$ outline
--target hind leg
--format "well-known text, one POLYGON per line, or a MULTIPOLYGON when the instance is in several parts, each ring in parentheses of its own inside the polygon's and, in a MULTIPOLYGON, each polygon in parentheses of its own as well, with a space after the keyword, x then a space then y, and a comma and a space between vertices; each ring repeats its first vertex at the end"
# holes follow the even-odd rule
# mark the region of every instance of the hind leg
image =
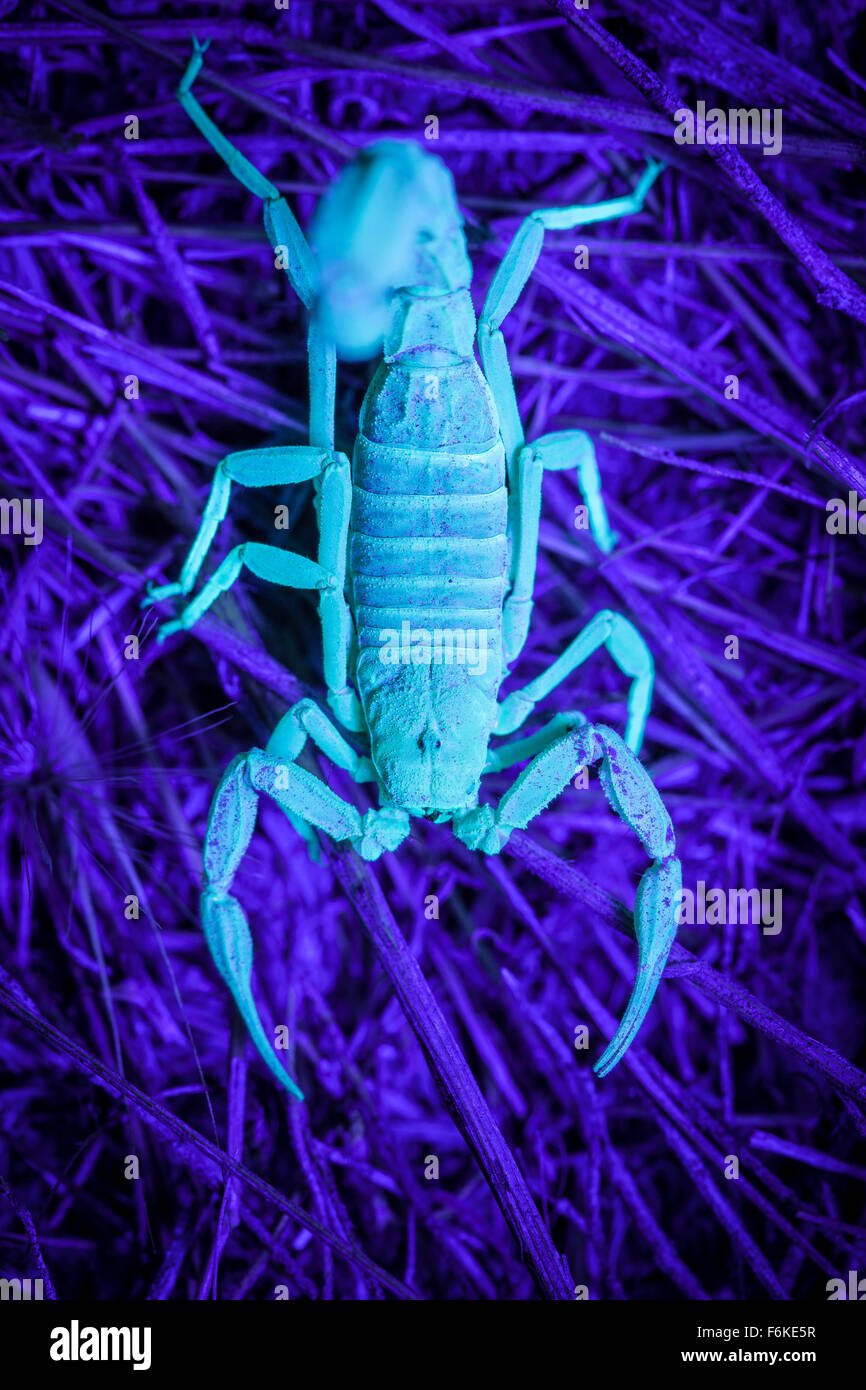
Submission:
MULTIPOLYGON (((487 804, 454 819, 454 834, 471 848, 498 854, 514 828, 524 829, 564 788, 580 768, 598 763, 600 780, 612 809, 634 832, 652 862, 639 883, 634 912, 639 957, 637 977, 621 1023, 594 1070, 602 1077, 619 1061, 635 1037, 650 1006, 676 934, 676 917, 681 885, 681 865, 675 854, 675 837, 670 817, 649 775, 617 733, 605 726, 578 722, 583 716, 561 716, 548 729, 549 742, 518 776, 495 810, 487 804), (563 720, 575 726, 561 733, 563 720)), ((512 756, 521 756, 520 744, 511 746, 512 756)), ((522 754, 528 753, 531 740, 524 740, 522 754)))
POLYGON ((268 795, 291 819, 309 843, 314 825, 336 841, 350 840, 364 858, 372 859, 400 844, 410 830, 407 814, 387 807, 362 814, 318 778, 293 762, 309 737, 359 782, 376 776, 369 761, 354 752, 312 701, 303 701, 289 711, 276 732, 278 753, 255 749, 236 758, 225 771, 214 797, 210 812, 204 852, 204 881, 200 907, 205 936, 217 969, 228 986, 255 1045, 269 1069, 292 1094, 302 1100, 301 1092, 278 1061, 259 1017, 252 993, 252 939, 245 913, 230 889, 253 833, 260 795, 268 795))
MULTIPOLYGON (((316 483, 321 531, 319 563, 328 573, 339 577, 339 583, 321 594, 320 605, 328 702, 339 721, 350 731, 359 732, 365 727, 356 692, 347 685, 347 658, 351 625, 344 593, 346 538, 351 498, 349 461, 334 452, 334 425, 336 378, 336 352, 334 344, 323 334, 311 312, 308 339, 310 416, 309 421, 309 445, 324 450, 340 464, 339 468, 327 468, 316 483)), ((263 201, 264 228, 277 255, 275 263, 285 270, 294 291, 307 310, 313 310, 319 273, 310 246, 293 213, 275 185, 253 165, 223 133, 204 110, 192 90, 209 44, 194 39, 192 55, 177 90, 177 97, 189 117, 241 185, 263 201)))
MULTIPOLYGON (((209 44, 193 39, 193 52, 176 93, 183 108, 238 182, 262 201, 265 231, 276 254, 275 264, 285 271, 294 291, 307 310, 312 310, 317 286, 318 272, 310 246, 292 211, 273 183, 255 167, 223 133, 204 110, 192 90, 209 44)), ((336 353, 334 344, 324 337, 311 318, 308 339, 310 401, 310 443, 334 449, 334 403, 336 380, 336 353)))
POLYGON ((535 266, 541 251, 546 229, 561 230, 635 214, 641 211, 648 193, 663 167, 659 162, 651 160, 630 194, 596 203, 533 210, 522 222, 496 272, 487 293, 478 324, 478 344, 485 375, 491 387, 499 415, 511 483, 518 450, 525 442, 501 325, 518 300, 535 266))
POLYGON ((506 664, 511 665, 524 645, 532 606, 543 471, 576 466, 580 490, 587 508, 592 534, 602 553, 611 553, 615 540, 606 515, 593 442, 582 430, 560 431, 546 435, 527 447, 501 324, 518 300, 539 258, 546 229, 565 229, 638 213, 663 166, 651 160, 630 194, 598 203, 535 210, 524 219, 491 282, 479 319, 478 345, 484 371, 496 404, 506 456, 510 498, 508 527, 511 540, 511 591, 506 601, 503 639, 506 664))

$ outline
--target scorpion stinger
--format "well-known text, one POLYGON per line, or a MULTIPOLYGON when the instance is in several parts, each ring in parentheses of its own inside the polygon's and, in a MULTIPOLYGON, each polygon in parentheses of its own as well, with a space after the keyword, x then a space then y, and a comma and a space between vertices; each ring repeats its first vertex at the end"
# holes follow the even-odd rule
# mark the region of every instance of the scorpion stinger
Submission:
POLYGON ((604 555, 614 548, 592 438, 581 430, 562 430, 525 440, 502 329, 540 255, 546 229, 639 214, 662 167, 651 160, 631 190, 601 203, 535 210, 524 220, 500 262, 477 322, 470 292, 472 272, 451 173, 439 157, 409 141, 380 141, 361 151, 325 194, 314 221, 312 249, 280 192, 218 129, 191 92, 206 47, 198 43, 177 92, 185 110, 242 185, 263 201, 265 227, 295 292, 309 312, 310 424, 308 441, 232 453, 219 462, 202 521, 177 582, 154 590, 148 600, 189 596, 228 507, 232 486, 261 487, 313 480, 321 540, 316 561, 275 546, 252 542, 235 547, 160 635, 191 626, 245 569, 273 583, 318 594, 328 704, 337 723, 309 698, 289 708, 268 743, 235 758, 216 789, 207 830, 201 915, 210 950, 266 1063, 295 1096, 300 1092, 278 1062, 257 1013, 251 989, 252 943, 246 916, 230 890, 253 831, 260 796, 274 800, 316 854, 318 832, 352 844, 367 861, 400 847, 415 816, 448 823, 467 847, 492 855, 557 797, 580 767, 597 764, 607 799, 650 858, 634 904, 639 956, 637 979, 619 1029, 595 1068, 602 1075, 622 1057, 645 1018, 673 941, 680 870, 670 818, 638 754, 652 698, 653 658, 630 619, 609 609, 595 615, 540 675, 499 702, 499 692, 526 639, 532 609, 543 477, 547 470, 573 469, 595 542, 604 555), (602 647, 629 682, 626 738, 579 715, 560 715, 522 739, 492 748, 489 740, 515 732, 570 674, 602 647), (381 357, 363 400, 352 458, 334 449, 336 354, 349 358, 381 357), (296 761, 308 741, 356 782, 374 786, 380 805, 363 813, 296 761), (483 776, 526 763, 496 807, 479 801, 483 776))
MULTIPOLYGON (((319 289, 312 313, 322 332, 333 341, 341 358, 364 359, 379 355, 393 315, 395 290, 401 287, 449 289, 440 273, 437 284, 429 286, 431 270, 440 263, 431 256, 421 257, 422 248, 441 239, 443 209, 454 208, 453 187, 442 163, 407 141, 381 140, 366 147, 347 165, 321 199, 311 226, 311 243, 318 269, 319 289)), ((467 285, 472 271, 466 259, 462 268, 467 285)))

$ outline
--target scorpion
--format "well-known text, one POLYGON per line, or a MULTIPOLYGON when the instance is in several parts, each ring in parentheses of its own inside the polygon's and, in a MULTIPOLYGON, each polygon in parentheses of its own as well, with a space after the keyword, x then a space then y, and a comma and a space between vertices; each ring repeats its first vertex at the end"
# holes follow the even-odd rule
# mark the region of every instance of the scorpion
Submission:
POLYGON ((452 175, 442 159, 409 139, 381 139, 360 149, 321 196, 307 239, 282 194, 219 129, 191 91, 209 43, 197 40, 176 95, 193 122, 238 181, 263 202, 265 231, 308 315, 309 444, 253 448, 229 454, 218 463, 201 522, 177 582, 148 588, 145 604, 189 595, 228 507, 232 485, 253 488, 313 481, 319 537, 317 560, 257 541, 235 546, 176 618, 161 625, 158 639, 191 627, 244 570, 280 586, 317 592, 329 717, 315 699, 301 699, 284 714, 266 745, 239 755, 229 764, 214 794, 205 840, 201 920, 210 952, 265 1063, 291 1095, 304 1097, 270 1045, 252 995, 252 938, 244 910, 229 890, 253 832, 261 795, 276 802, 318 858, 318 830, 372 861, 401 845, 417 816, 448 824, 469 850, 498 855, 515 829, 524 829, 583 770, 595 764, 610 807, 635 834, 650 860, 635 895, 638 972, 620 1025, 593 1069, 602 1077, 622 1058, 646 1017, 675 936, 681 874, 671 818, 638 756, 652 696, 655 664, 645 641, 627 617, 608 609, 597 614, 543 673, 499 702, 498 691, 525 644, 532 610, 543 472, 574 467, 595 544, 606 555, 616 543, 608 521, 592 438, 581 430, 561 430, 526 442, 501 327, 539 258, 545 232, 637 213, 663 166, 652 159, 630 194, 593 204, 537 209, 526 216, 497 268, 477 321, 470 292, 472 269, 452 175), (543 699, 602 645, 629 683, 625 736, 576 712, 560 713, 527 737, 491 746, 490 739, 516 733, 543 699), (334 448, 337 357, 350 361, 381 359, 363 400, 352 458, 334 448), (380 805, 363 813, 296 761, 308 741, 357 783, 374 783, 380 805), (526 763, 496 806, 479 803, 481 777, 526 763))

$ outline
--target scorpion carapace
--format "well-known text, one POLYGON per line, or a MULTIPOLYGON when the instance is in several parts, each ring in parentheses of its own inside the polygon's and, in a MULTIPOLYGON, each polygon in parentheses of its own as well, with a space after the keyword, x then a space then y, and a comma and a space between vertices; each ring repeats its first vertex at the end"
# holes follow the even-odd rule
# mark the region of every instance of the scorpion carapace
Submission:
POLYGON ((472 272, 452 178, 443 160, 409 141, 381 141, 361 151, 321 199, 308 243, 279 190, 224 137, 191 92, 206 46, 197 43, 177 95, 195 124, 241 183, 263 200, 265 228, 295 292, 309 311, 310 443, 272 446, 230 454, 219 463, 202 521, 177 582, 152 590, 148 601, 189 594, 228 506, 232 483, 255 488, 314 479, 320 536, 317 561, 260 542, 236 546, 159 637, 191 626, 244 569, 279 585, 318 591, 327 700, 337 724, 316 702, 304 699, 287 711, 268 743, 233 760, 214 794, 205 846, 202 921, 210 948, 266 1064, 295 1096, 301 1093, 278 1061, 257 1013, 251 990, 252 944, 246 916, 229 889, 254 830, 258 800, 265 793, 281 807, 317 857, 317 830, 351 844, 369 861, 400 846, 415 815, 447 822, 468 848, 496 855, 515 828, 525 828, 585 767, 596 764, 611 807, 637 836, 650 860, 634 902, 639 969, 621 1024, 594 1069, 602 1076, 623 1056, 647 1013, 674 939, 681 877, 670 818, 638 755, 652 694, 653 660, 631 621, 610 610, 599 612, 542 674, 499 702, 498 690, 524 645, 531 617, 543 470, 575 467, 593 538, 605 554, 613 547, 591 438, 580 430, 558 431, 526 443, 501 328, 535 266, 546 230, 638 213, 662 166, 650 161, 632 193, 595 204, 536 210, 524 219, 494 276, 477 325, 470 290, 472 272), (491 747, 490 738, 516 733, 539 702, 602 645, 630 682, 625 738, 575 712, 558 713, 528 736, 491 747), (352 359, 383 356, 363 401, 352 461, 334 448, 334 409, 337 355, 352 359), (308 740, 357 782, 375 783, 380 805, 363 813, 295 761, 308 740), (478 803, 482 776, 525 763, 497 805, 478 803))

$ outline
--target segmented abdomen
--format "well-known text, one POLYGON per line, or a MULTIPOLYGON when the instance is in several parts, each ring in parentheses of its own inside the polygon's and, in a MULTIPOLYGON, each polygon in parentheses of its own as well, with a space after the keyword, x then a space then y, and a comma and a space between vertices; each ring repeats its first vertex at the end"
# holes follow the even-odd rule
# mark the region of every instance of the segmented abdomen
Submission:
POLYGON ((367 393, 353 459, 353 499, 349 564, 350 592, 360 650, 383 644, 383 632, 404 632, 407 621, 412 631, 446 629, 486 635, 486 676, 495 691, 501 676, 501 622, 507 570, 505 459, 492 399, 478 365, 472 360, 434 369, 385 362, 367 393))

